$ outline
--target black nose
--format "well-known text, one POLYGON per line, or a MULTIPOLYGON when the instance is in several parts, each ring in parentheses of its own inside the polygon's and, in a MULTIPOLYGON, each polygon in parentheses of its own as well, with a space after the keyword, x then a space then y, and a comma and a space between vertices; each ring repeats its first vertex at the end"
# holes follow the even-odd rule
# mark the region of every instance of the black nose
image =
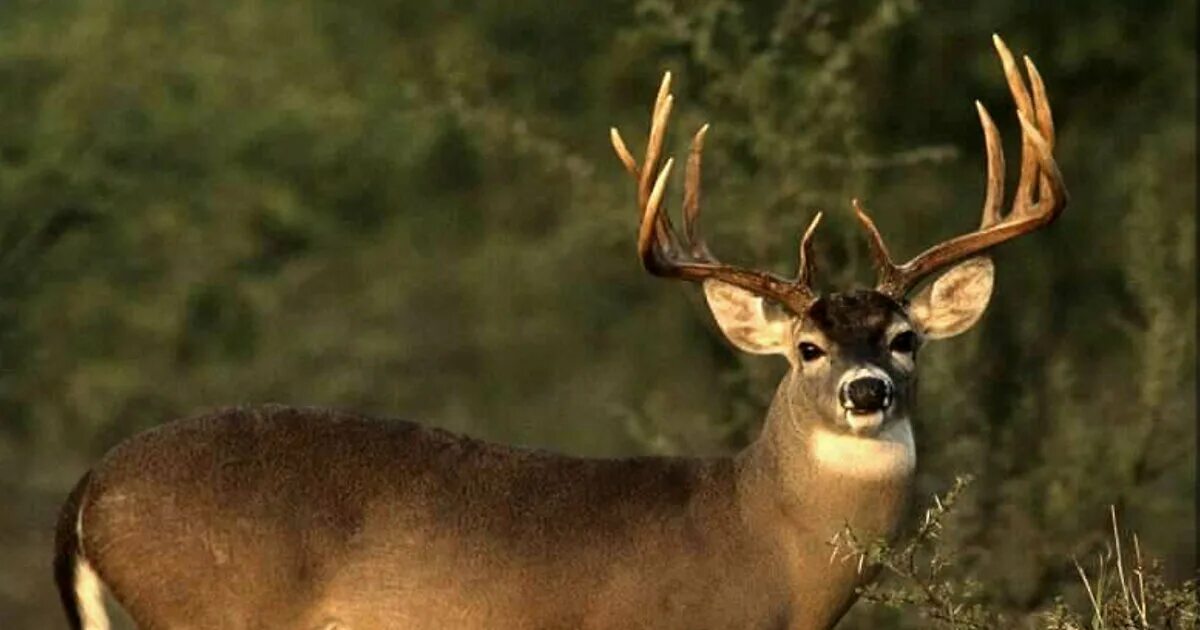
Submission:
POLYGON ((846 383, 839 393, 842 405, 856 411, 869 412, 885 409, 891 405, 893 396, 891 383, 886 380, 875 377, 860 377, 846 383))

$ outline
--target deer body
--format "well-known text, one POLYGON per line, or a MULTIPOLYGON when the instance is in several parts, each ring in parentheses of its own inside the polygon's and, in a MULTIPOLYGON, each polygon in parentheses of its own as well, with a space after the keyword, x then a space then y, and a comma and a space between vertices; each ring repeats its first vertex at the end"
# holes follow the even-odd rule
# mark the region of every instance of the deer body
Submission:
POLYGON ((732 458, 583 459, 489 444, 408 423, 279 406, 230 410, 171 423, 122 443, 80 481, 61 512, 56 535, 55 577, 72 628, 107 628, 99 586, 106 586, 142 628, 461 629, 710 629, 819 630, 833 627, 873 569, 831 557, 830 540, 848 525, 862 540, 894 537, 909 499, 916 460, 913 438, 917 350, 925 341, 958 335, 978 321, 992 293, 993 267, 984 251, 1051 222, 1065 206, 1066 192, 1051 154, 1053 127, 1042 81, 1027 58, 1031 97, 1006 48, 996 40, 1023 127, 1021 180, 1012 211, 1002 217, 1003 158, 995 125, 979 105, 988 148, 988 190, 980 229, 934 246, 904 264, 893 263, 874 224, 855 201, 856 214, 868 232, 881 277, 875 289, 818 294, 812 285, 811 242, 820 214, 802 237, 799 271, 795 280, 720 263, 698 234, 700 157, 707 125, 696 134, 688 162, 682 238, 660 210, 671 161, 658 168, 671 101, 668 74, 657 98, 645 159, 638 165, 614 129, 613 148, 638 183, 638 252, 644 267, 655 275, 700 282, 717 323, 728 340, 746 353, 782 355, 790 366, 771 403, 759 438, 732 458), (909 291, 936 272, 942 274, 910 298, 909 291))
MULTIPOLYGON (((375 420, 318 410, 275 407, 231 410, 164 425, 116 448, 84 481, 77 513, 81 554, 132 616, 147 628, 824 628, 843 611, 861 578, 853 562, 832 562, 826 541, 847 522, 864 533, 888 536, 897 525, 911 479, 909 459, 892 474, 860 477, 818 461, 809 449, 776 443, 774 432, 787 430, 778 401, 761 439, 735 458, 581 459, 493 445, 404 422, 375 420), (812 484, 822 484, 838 492, 812 493, 812 484)), ((907 459, 911 442, 897 445, 907 459)))

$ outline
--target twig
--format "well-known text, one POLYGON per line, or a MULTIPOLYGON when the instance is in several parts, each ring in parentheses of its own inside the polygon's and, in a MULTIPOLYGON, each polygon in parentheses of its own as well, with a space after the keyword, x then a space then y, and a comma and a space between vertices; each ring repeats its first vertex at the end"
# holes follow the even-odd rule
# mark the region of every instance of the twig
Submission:
POLYGON ((1099 620, 1102 628, 1103 620, 1101 610, 1086 574, 1076 558, 1073 558, 1073 562, 1084 585, 1089 599, 1094 611, 1094 620, 1099 620))

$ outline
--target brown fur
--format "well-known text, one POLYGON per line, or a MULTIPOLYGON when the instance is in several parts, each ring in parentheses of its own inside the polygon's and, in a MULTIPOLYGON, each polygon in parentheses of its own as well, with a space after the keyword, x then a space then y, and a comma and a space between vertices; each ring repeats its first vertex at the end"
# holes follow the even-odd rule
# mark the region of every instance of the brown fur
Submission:
POLYGON ((807 314, 807 319, 829 339, 837 343, 840 350, 844 352, 850 349, 867 351, 873 353, 878 351, 883 336, 889 324, 897 317, 905 317, 903 308, 892 299, 875 291, 859 290, 831 294, 820 298, 813 303, 807 314))
MULTIPOLYGON (((404 422, 377 420, 335 412, 274 406, 229 410, 172 423, 138 436, 114 449, 81 484, 85 553, 111 592, 143 628, 390 628, 825 628, 850 604, 855 577, 851 566, 831 566, 825 540, 849 518, 868 534, 887 535, 899 511, 893 479, 867 489, 851 479, 820 478, 778 399, 762 439, 735 459, 654 458, 583 459, 493 445, 404 422)), ((59 533, 66 529, 75 505, 68 501, 59 533)))

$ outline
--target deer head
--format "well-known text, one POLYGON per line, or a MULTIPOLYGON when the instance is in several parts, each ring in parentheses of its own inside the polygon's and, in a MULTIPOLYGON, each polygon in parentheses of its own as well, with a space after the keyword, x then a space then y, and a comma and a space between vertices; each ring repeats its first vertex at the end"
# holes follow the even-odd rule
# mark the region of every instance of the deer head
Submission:
POLYGON ((873 289, 819 294, 813 287, 812 241, 822 214, 815 215, 800 241, 798 270, 794 279, 723 263, 714 258, 699 231, 701 161, 708 125, 703 125, 693 138, 686 168, 682 238, 674 229, 662 202, 673 159, 659 166, 672 101, 669 72, 664 76, 653 110, 649 139, 643 160, 638 165, 615 128, 610 133, 615 152, 637 183, 637 197, 641 218, 636 247, 643 267, 653 275, 702 283, 710 307, 722 332, 735 346, 749 353, 784 355, 792 366, 781 389, 791 406, 804 407, 807 413, 791 415, 834 431, 868 437, 879 432, 892 420, 907 418, 912 406, 917 351, 926 341, 954 336, 970 328, 984 313, 993 287, 993 266, 986 254, 992 247, 1052 223, 1066 205, 1067 193, 1053 155, 1054 127, 1044 85, 1031 59, 1024 57, 1031 91, 1026 85, 1008 48, 995 35, 993 39, 1016 105, 1023 137, 1020 179, 1010 211, 1003 213, 1004 161, 998 130, 983 105, 976 101, 988 155, 986 194, 979 229, 935 245, 900 265, 894 262, 877 227, 856 199, 852 208, 867 234, 879 278, 873 289), (913 294, 924 279, 934 280, 913 294))

